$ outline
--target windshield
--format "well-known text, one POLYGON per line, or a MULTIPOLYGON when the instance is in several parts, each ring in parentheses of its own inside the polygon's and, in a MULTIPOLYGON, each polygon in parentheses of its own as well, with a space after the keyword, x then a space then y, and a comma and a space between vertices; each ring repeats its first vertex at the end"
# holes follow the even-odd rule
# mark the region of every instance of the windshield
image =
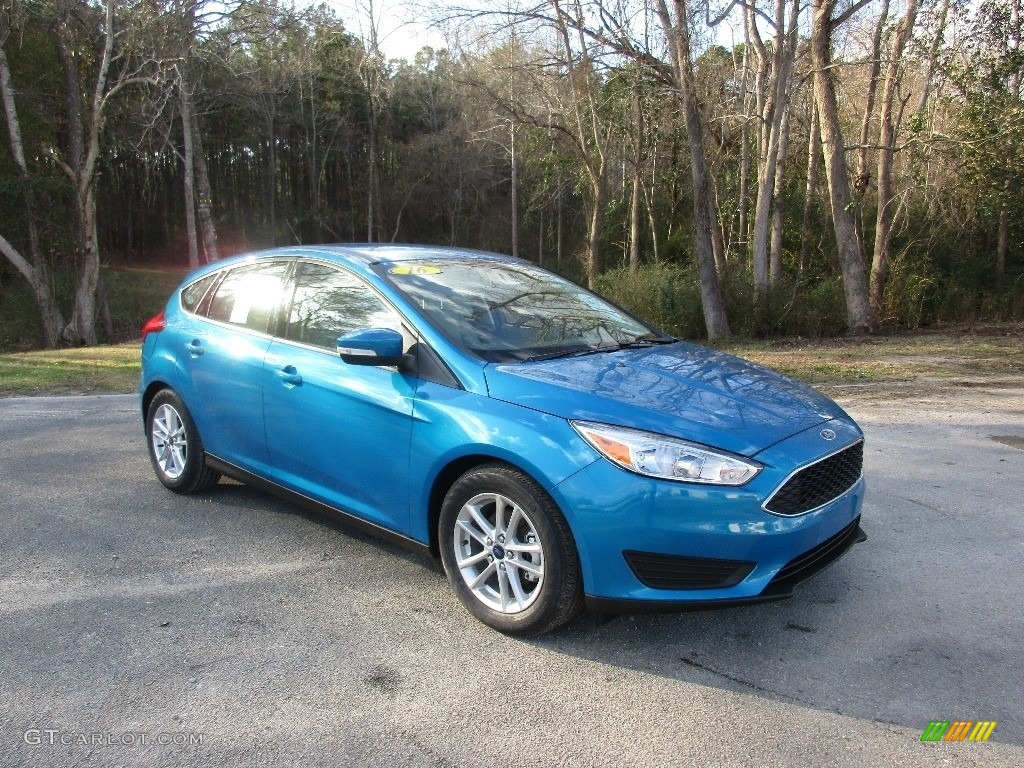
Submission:
POLYGON ((492 363, 544 359, 564 355, 618 349, 624 346, 663 343, 674 341, 592 293, 567 280, 527 263, 481 259, 451 261, 443 259, 377 264, 374 268, 415 306, 437 328, 458 346, 492 363))

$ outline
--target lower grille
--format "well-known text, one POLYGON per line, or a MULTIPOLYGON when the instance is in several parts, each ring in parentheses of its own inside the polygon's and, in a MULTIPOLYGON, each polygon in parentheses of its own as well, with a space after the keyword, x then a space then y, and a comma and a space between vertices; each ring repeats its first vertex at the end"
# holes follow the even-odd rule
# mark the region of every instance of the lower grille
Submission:
POLYGON ((629 566, 640 582, 649 587, 657 589, 708 589, 730 587, 740 583, 754 568, 757 563, 751 562, 688 557, 646 553, 625 550, 623 554, 629 566))
POLYGON ((764 506, 767 511, 788 516, 802 514, 822 506, 839 497, 853 486, 861 476, 863 463, 863 440, 802 469, 788 479, 782 487, 771 496, 764 506))
POLYGON ((866 540, 866 536, 859 526, 860 518, 859 516, 839 532, 822 543, 793 559, 780 570, 768 585, 762 594, 766 595, 776 592, 788 592, 798 583, 805 580, 822 570, 843 555, 854 543, 866 540))

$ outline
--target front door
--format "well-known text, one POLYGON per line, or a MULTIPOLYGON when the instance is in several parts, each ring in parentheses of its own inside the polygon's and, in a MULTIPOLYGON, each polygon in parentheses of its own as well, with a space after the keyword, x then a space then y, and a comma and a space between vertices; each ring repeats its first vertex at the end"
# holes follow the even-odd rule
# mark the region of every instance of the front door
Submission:
POLYGON ((402 320, 368 285, 347 271, 323 264, 302 262, 297 269, 294 296, 278 334, 266 354, 263 371, 266 438, 275 480, 288 488, 404 534, 409 523, 408 471, 412 408, 416 381, 393 368, 351 365, 341 360, 336 351, 336 340, 345 333, 366 328, 390 328, 402 331, 402 320))

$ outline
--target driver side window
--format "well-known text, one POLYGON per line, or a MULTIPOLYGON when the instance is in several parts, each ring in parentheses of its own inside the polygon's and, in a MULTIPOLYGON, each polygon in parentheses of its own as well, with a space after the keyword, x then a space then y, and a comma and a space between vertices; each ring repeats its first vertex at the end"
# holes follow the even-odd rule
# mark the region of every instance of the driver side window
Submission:
POLYGON ((389 328, 402 332, 400 319, 366 284, 347 272, 319 264, 304 263, 299 266, 294 295, 284 331, 286 339, 334 351, 339 337, 353 331, 370 328, 389 328))

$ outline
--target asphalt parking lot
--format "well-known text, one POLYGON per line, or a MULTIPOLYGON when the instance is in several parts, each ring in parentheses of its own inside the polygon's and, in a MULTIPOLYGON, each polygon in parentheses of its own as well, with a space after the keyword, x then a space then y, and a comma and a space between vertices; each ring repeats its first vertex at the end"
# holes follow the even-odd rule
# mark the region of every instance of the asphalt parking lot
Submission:
POLYGON ((599 627, 586 617, 551 635, 527 641, 506 638, 477 623, 461 608, 437 564, 239 485, 223 483, 206 495, 182 498, 163 490, 150 470, 134 397, 0 399, 0 766, 223 766, 734 765, 1024 765, 1024 604, 1024 389, 1004 389, 939 400, 848 403, 867 433, 866 470, 869 489, 862 523, 870 538, 783 603, 681 615, 621 617, 599 627), (986 743, 920 743, 919 736, 932 720, 998 721, 986 743))

